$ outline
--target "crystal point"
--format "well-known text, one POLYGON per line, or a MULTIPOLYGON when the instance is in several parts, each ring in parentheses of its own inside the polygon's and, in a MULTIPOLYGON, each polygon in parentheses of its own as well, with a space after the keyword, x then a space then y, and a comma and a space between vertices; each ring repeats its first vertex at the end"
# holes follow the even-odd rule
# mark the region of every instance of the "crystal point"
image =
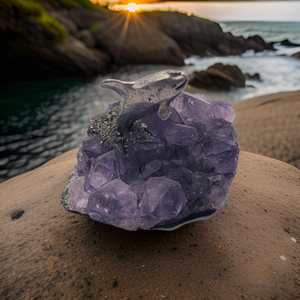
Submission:
POLYGON ((149 216, 159 222, 163 220, 167 220, 175 217, 178 215, 186 201, 185 195, 178 182, 172 180, 166 177, 152 177, 146 182, 145 191, 143 197, 139 205, 145 215, 149 216))

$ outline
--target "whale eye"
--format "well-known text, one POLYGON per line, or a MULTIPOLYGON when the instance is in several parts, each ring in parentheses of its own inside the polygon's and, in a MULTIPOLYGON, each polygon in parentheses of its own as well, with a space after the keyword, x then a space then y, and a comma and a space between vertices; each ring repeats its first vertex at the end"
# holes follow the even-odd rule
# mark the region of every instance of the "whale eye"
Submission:
POLYGON ((172 86, 174 89, 177 85, 178 84, 173 84, 172 86))

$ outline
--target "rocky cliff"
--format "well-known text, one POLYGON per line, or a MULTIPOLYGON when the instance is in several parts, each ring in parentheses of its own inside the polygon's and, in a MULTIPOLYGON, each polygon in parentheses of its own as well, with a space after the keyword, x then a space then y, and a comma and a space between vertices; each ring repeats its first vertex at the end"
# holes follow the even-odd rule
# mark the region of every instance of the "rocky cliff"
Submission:
POLYGON ((266 43, 258 36, 245 39, 241 37, 235 37, 228 33, 224 33, 217 23, 193 16, 189 16, 176 12, 145 12, 137 14, 123 13, 116 13, 100 7, 87 5, 83 0, 72 0, 72 5, 59 5, 61 0, 47 0, 28 9, 21 0, 13 0, 9 2, 0 0, 0 40, 1 44, 0 53, 0 79, 1 83, 24 81, 62 77, 90 77, 106 73, 112 64, 122 65, 129 64, 159 64, 184 65, 184 54, 193 54, 201 56, 228 55, 238 55, 249 49, 260 51, 267 49, 273 49, 272 45, 266 43), (87 8, 82 5, 77 3, 84 3, 87 8))

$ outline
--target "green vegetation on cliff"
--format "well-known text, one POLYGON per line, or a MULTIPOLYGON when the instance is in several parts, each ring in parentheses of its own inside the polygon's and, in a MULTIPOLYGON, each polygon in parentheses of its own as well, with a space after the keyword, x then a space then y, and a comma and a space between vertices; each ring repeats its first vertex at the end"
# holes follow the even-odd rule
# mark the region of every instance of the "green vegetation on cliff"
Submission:
POLYGON ((91 9, 97 9, 100 7, 93 4, 88 0, 8 0, 0 0, 0 5, 11 11, 16 17, 21 18, 30 18, 34 19, 42 25, 46 29, 54 35, 57 43, 61 43, 66 35, 66 30, 64 26, 59 22, 55 19, 51 17, 47 14, 41 4, 48 4, 55 8, 64 7, 79 7, 91 9))
POLYGON ((93 33, 96 33, 97 32, 101 29, 102 25, 98 23, 95 24, 90 27, 90 31, 93 33))
POLYGON ((91 9, 97 9, 100 7, 96 5, 95 5, 88 0, 34 0, 42 3, 47 3, 53 6, 54 7, 81 7, 91 9))

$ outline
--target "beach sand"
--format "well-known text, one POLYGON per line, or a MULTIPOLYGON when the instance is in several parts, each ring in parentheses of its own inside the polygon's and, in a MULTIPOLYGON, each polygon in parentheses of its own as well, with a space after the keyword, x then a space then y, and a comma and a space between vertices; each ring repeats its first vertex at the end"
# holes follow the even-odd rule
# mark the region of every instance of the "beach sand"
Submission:
POLYGON ((233 104, 237 112, 236 117, 233 124, 239 135, 238 137, 240 149, 277 159, 291 164, 300 169, 300 91, 292 92, 279 93, 263 96, 253 98, 239 102, 233 104))
MULTIPOLYGON (((173 232, 142 231, 130 232, 94 221, 88 217, 67 212, 60 203, 61 195, 67 183, 69 175, 76 164, 77 148, 50 161, 37 169, 6 181, 0 185, 0 299, 88 299, 286 299, 300 299, 300 214, 300 170, 286 163, 259 155, 241 151, 237 174, 231 186, 229 199, 223 208, 211 219, 186 225, 173 232), (25 212, 19 219, 12 221, 12 217, 21 209, 25 212)), ((292 126, 289 119, 296 111, 298 92, 260 97, 237 105, 237 117, 235 124, 238 130, 242 149, 253 142, 260 145, 269 131, 273 134, 272 119, 274 127, 274 137, 287 141, 293 138, 279 135, 277 124, 292 126), (257 123, 253 127, 258 138, 246 126, 246 118, 257 123), (274 111, 282 115, 282 120, 277 118, 274 111), (266 117, 265 123, 258 115, 266 117), (279 98, 284 100, 267 102, 279 98), (290 105, 285 105, 284 101, 290 101, 290 105), (261 126, 265 131, 258 131, 261 126)), ((284 134, 289 130, 281 127, 280 131, 284 134)), ((256 149, 265 149, 263 145, 256 149)))

